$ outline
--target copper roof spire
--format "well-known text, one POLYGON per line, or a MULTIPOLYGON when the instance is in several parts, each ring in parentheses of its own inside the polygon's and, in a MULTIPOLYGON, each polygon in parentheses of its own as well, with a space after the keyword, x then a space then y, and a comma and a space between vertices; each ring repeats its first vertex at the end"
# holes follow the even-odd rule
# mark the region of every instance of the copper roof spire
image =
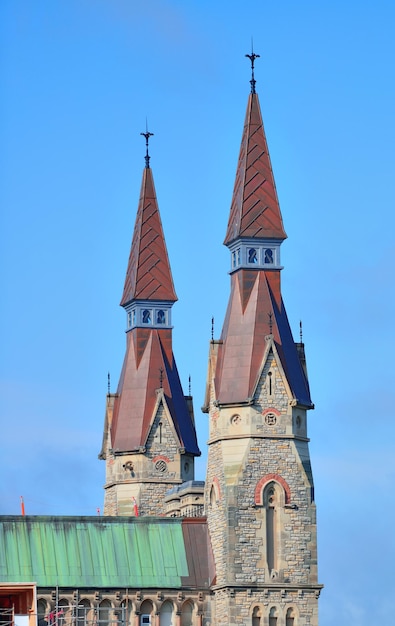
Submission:
POLYGON ((229 220, 225 241, 231 252, 231 293, 218 351, 215 379, 218 404, 231 404, 250 401, 254 394, 269 340, 274 342, 292 393, 305 406, 311 405, 308 383, 295 347, 282 299, 280 274, 282 267, 280 261, 280 248, 282 241, 286 238, 271 165, 258 97, 255 91, 254 62, 258 56, 253 52, 248 57, 251 62, 252 77, 235 181, 229 220))
POLYGON ((254 62, 259 56, 252 51, 251 55, 246 55, 251 61, 252 72, 251 87, 251 92, 249 96, 241 144, 228 226, 224 244, 228 245, 240 237, 269 238, 283 240, 287 237, 283 227, 281 214, 267 143, 259 102, 258 95, 255 91, 254 62))
POLYGON ((144 169, 139 202, 132 243, 125 281, 124 290, 120 306, 125 306, 133 300, 154 300, 175 302, 177 298, 174 288, 169 260, 157 202, 152 171, 149 165, 148 142, 153 133, 141 133, 146 139, 146 165, 144 169))
POLYGON ((115 401, 112 422, 112 448, 120 452, 135 451, 146 443, 158 399, 157 390, 161 389, 181 446, 189 453, 195 455, 200 454, 196 438, 196 433, 182 389, 172 350, 171 308, 176 298, 155 189, 152 170, 149 165, 148 143, 152 133, 147 130, 143 135, 146 141, 146 165, 143 171, 141 190, 121 305, 125 308, 127 316, 127 347, 115 401))

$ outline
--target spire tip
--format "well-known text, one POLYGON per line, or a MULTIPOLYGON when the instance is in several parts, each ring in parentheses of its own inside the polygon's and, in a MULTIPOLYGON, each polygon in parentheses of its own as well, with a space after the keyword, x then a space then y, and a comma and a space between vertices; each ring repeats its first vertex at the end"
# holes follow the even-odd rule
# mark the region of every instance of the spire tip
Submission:
POLYGON ((154 135, 154 134, 148 131, 148 127, 147 120, 146 118, 146 129, 145 133, 143 132, 139 134, 143 136, 144 136, 146 140, 146 153, 145 158, 146 168, 150 167, 149 163, 150 159, 148 147, 149 147, 149 138, 154 135))
POLYGON ((253 42, 251 39, 251 54, 246 54, 245 56, 250 59, 251 65, 251 72, 252 76, 250 81, 251 87, 251 92, 252 94, 256 93, 255 87, 256 83, 256 81, 254 77, 254 67, 255 59, 260 58, 260 54, 255 54, 253 50, 253 42))

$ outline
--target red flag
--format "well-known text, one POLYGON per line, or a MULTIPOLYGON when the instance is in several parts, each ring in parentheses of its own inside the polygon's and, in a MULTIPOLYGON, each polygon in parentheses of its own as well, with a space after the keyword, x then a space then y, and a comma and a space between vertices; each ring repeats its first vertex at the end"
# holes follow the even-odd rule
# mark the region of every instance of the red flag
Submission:
POLYGON ((23 496, 20 496, 21 504, 21 515, 24 516, 25 516, 25 510, 23 496))
POLYGON ((135 497, 132 497, 133 506, 134 512, 134 514, 137 518, 139 515, 139 513, 137 503, 135 497))

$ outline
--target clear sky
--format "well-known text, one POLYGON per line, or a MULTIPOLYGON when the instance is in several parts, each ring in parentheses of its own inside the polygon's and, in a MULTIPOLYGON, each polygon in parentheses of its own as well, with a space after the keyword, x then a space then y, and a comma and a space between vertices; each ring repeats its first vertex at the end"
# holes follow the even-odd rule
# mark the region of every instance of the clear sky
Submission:
POLYGON ((125 347, 125 316, 119 307, 144 165, 144 132, 146 116, 151 133, 151 162, 178 300, 173 310, 174 352, 186 393, 190 373, 202 456, 196 478, 205 478, 207 417, 202 413, 212 314, 215 318, 215 337, 219 337, 229 293, 229 252, 223 245, 249 88, 251 36, 260 59, 256 63, 257 86, 288 240, 282 245, 283 295, 296 340, 302 318, 314 410, 309 417, 310 448, 316 485, 319 540, 319 580, 326 585, 320 600, 321 626, 364 626, 393 622, 394 520, 395 419, 394 342, 395 68, 395 5, 392 0, 281 0, 274 2, 191 0, 0 0, 1 75, 0 158, 1 242, 1 403, 0 514, 18 514, 21 494, 28 514, 94 514, 103 503, 104 463, 96 459, 101 445, 108 371, 115 392, 125 347))

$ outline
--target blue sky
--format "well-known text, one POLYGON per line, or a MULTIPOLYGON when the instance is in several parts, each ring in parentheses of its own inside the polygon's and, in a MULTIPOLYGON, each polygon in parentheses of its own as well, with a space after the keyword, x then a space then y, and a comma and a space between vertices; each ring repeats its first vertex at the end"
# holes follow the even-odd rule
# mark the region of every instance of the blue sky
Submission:
POLYGON ((144 163, 145 117, 152 132, 151 162, 178 300, 173 312, 175 354, 185 391, 190 373, 202 455, 196 478, 205 478, 207 417, 202 413, 212 314, 215 318, 215 336, 219 337, 229 293, 229 252, 223 245, 249 87, 248 54, 254 37, 257 86, 288 240, 282 246, 284 300, 296 339, 302 318, 312 393, 316 408, 309 420, 310 449, 316 485, 319 539, 319 578, 325 585, 320 602, 321 626, 364 626, 393 621, 394 505, 393 501, 395 420, 394 343, 395 65, 395 5, 389 1, 283 1, 268 3, 156 0, 145 2, 121 0, 2 0, 0 7, 1 74, 0 159, 1 241, 1 407, 0 514, 18 514, 21 494, 29 514, 94 514, 103 502, 104 464, 96 460, 101 444, 108 370, 115 390, 125 348, 124 311, 119 307, 144 163))

